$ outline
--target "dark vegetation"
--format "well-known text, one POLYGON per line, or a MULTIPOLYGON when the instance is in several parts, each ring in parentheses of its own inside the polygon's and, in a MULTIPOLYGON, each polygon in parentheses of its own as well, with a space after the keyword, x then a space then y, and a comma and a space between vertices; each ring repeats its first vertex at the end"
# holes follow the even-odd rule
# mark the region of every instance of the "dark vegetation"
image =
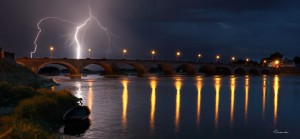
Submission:
POLYGON ((262 58, 260 62, 261 65, 264 65, 264 61, 266 61, 268 63, 273 62, 271 61, 277 60, 282 61, 282 60, 284 56, 284 55, 278 52, 276 52, 272 54, 268 57, 262 58))
POLYGON ((31 138, 56 138, 58 137, 55 133, 59 127, 63 124, 62 117, 65 111, 74 106, 77 105, 77 98, 73 96, 70 92, 63 90, 54 92, 50 90, 46 89, 39 89, 35 90, 31 87, 19 86, 15 86, 11 84, 7 83, 0 83, 1 94, 0 102, 1 107, 5 106, 13 107, 14 111, 8 114, 1 114, 0 117, 0 126, 0 135, 5 135, 4 138, 18 138, 22 139, 31 138))
POLYGON ((22 85, 29 86, 35 88, 46 87, 51 86, 56 84, 52 81, 52 80, 40 78, 39 76, 34 73, 29 69, 20 65, 15 63, 5 62, 0 60, 0 81, 4 81, 7 82, 12 83, 15 85, 22 85))
POLYGON ((293 62, 294 60, 295 64, 300 64, 300 57, 299 56, 295 56, 297 57, 294 57, 293 62))
POLYGON ((45 88, 40 88, 50 81, 48 81, 39 77, 26 68, 21 66, 14 63, 7 63, 0 61, 0 108, 0 138, 15 139, 34 139, 59 138, 57 132, 58 128, 63 124, 62 115, 70 108, 77 105, 78 98, 74 96, 68 91, 64 90, 58 91, 52 91, 45 88))

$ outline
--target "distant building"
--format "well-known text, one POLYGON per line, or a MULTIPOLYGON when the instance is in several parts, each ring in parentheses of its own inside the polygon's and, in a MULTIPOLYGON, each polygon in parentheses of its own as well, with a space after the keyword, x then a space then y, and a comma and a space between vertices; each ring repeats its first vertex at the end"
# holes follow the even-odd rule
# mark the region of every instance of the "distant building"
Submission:
POLYGON ((0 50, 0 59, 3 60, 4 58, 4 54, 1 47, 0 50))
POLYGON ((0 59, 3 61, 11 62, 14 63, 15 61, 15 54, 13 53, 3 51, 1 47, 0 49, 0 59))
POLYGON ((4 60, 8 62, 15 62, 15 54, 13 53, 7 52, 3 52, 4 60))

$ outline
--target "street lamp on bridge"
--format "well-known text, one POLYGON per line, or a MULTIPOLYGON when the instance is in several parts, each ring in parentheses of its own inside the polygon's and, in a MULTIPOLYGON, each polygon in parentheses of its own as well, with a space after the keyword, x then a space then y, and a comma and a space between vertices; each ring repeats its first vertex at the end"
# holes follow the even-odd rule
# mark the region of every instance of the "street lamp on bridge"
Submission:
POLYGON ((54 48, 53 46, 50 46, 49 50, 50 48, 50 58, 52 59, 53 58, 53 54, 54 48))
POLYGON ((217 55, 216 58, 216 63, 219 63, 220 57, 220 55, 217 55))
POLYGON ((151 51, 152 60, 154 60, 154 56, 156 53, 156 51, 154 50, 151 51))
POLYGON ((180 51, 177 51, 176 54, 176 61, 178 61, 181 54, 180 51))
POLYGON ((263 60, 263 66, 266 66, 267 62, 267 60, 263 60))
POLYGON ((198 61, 199 63, 202 56, 199 52, 198 57, 198 61))
POLYGON ((123 49, 123 59, 125 59, 125 56, 127 52, 127 49, 123 49))
POLYGON ((91 58, 91 51, 93 51, 89 48, 88 50, 89 54, 89 58, 91 58))
POLYGON ((235 57, 234 56, 231 58, 232 64, 235 60, 235 57))
POLYGON ((251 60, 248 58, 246 58, 246 65, 248 65, 248 62, 251 60))

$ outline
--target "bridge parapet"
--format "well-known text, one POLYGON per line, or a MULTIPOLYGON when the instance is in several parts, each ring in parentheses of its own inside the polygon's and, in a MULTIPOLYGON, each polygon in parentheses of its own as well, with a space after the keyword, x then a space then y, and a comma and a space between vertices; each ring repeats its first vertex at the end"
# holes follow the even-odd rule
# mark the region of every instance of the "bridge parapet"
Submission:
POLYGON ((173 75, 177 72, 183 72, 188 75, 196 75, 200 72, 207 74, 222 74, 226 75, 237 74, 260 74, 264 72, 272 72, 272 69, 267 67, 251 66, 238 66, 230 64, 219 64, 199 62, 185 61, 176 61, 154 60, 135 60, 113 59, 61 59, 39 58, 16 58, 16 62, 25 66, 29 68, 33 71, 37 73, 40 68, 48 64, 56 64, 61 65, 65 67, 70 70, 70 75, 77 78, 81 76, 81 70, 85 67, 89 65, 94 64, 101 66, 105 71, 106 75, 117 75, 118 73, 115 68, 118 68, 118 65, 123 64, 129 65, 136 69, 138 77, 142 77, 148 73, 151 67, 155 66, 161 69, 165 75, 173 75))

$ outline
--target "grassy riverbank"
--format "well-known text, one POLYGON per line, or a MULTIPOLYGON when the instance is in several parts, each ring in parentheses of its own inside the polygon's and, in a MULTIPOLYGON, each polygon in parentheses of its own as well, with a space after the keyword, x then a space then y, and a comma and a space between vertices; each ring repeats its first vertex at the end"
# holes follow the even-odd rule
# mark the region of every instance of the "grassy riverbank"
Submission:
POLYGON ((16 63, 7 62, 3 61, 0 60, 0 81, 2 81, 12 83, 15 85, 22 85, 29 86, 34 88, 47 87, 54 85, 57 85, 51 80, 42 78, 37 75, 27 68, 23 66, 16 63))
POLYGON ((7 138, 20 138, 24 139, 28 138, 57 138, 55 133, 62 124, 62 114, 70 108, 77 105, 77 98, 73 96, 70 92, 63 90, 54 92, 50 90, 46 89, 39 89, 35 90, 30 87, 21 86, 17 86, 7 83, 0 83, 0 106, 3 107, 4 106, 12 108, 14 110, 11 112, 5 112, 0 115, 0 137, 7 138))
POLYGON ((78 99, 74 96, 68 91, 64 90, 58 91, 52 91, 48 89, 41 87, 48 87, 56 84, 50 80, 44 79, 40 77, 26 68, 18 64, 0 61, 0 139, 4 138, 7 139, 22 139, 59 138, 57 131, 59 127, 63 124, 62 116, 68 109, 76 105, 78 99))

